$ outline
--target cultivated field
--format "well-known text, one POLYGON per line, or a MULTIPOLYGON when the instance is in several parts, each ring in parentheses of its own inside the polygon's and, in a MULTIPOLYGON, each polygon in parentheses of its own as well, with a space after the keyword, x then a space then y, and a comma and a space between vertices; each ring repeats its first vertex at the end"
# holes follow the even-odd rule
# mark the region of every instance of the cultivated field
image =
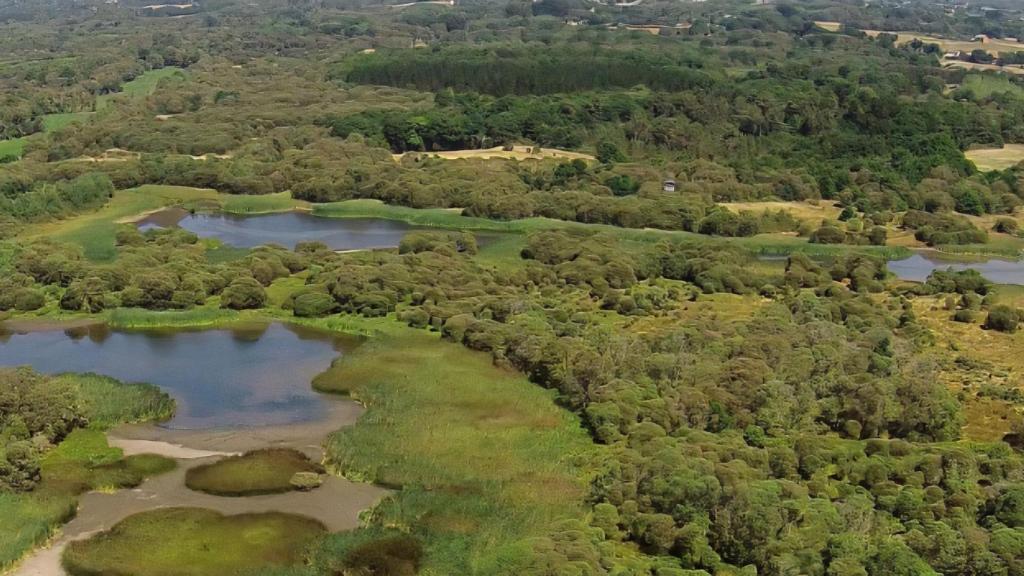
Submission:
POLYGON ((425 153, 421 152, 408 152, 404 154, 394 154, 393 158, 397 161, 408 155, 414 156, 423 155, 445 159, 491 159, 496 158, 522 160, 555 158, 568 159, 579 159, 590 161, 595 159, 592 155, 564 150, 540 148, 536 153, 531 146, 514 146, 512 150, 506 150, 501 147, 497 147, 486 149, 463 150, 425 153))

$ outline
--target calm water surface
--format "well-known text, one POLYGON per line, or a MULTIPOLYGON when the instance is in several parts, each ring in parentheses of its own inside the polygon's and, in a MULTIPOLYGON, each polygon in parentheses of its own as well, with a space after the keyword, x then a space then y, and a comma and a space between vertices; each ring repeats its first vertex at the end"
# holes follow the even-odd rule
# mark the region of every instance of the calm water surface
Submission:
POLYGON ((922 282, 935 270, 945 270, 949 268, 956 270, 975 269, 991 282, 998 284, 1013 284, 1024 285, 1024 261, 1016 261, 997 259, 991 259, 984 261, 963 261, 953 260, 927 252, 921 251, 906 259, 888 262, 888 269, 901 279, 922 282))
POLYGON ((140 229, 144 230, 155 227, 177 226, 190 231, 204 238, 215 238, 226 244, 241 248, 249 248, 272 243, 292 249, 297 243, 307 241, 321 241, 334 250, 348 250, 397 247, 401 239, 406 233, 423 228, 392 220, 367 218, 330 218, 314 216, 304 212, 288 212, 258 215, 238 215, 218 213, 206 213, 192 214, 182 209, 168 209, 149 216, 138 223, 140 229))
POLYGON ((29 365, 44 373, 92 372, 131 382, 147 382, 158 386, 173 396, 177 403, 177 415, 164 425, 173 428, 200 429, 281 424, 314 420, 325 415, 327 398, 313 391, 310 381, 345 349, 355 345, 357 340, 277 323, 236 329, 199 330, 117 331, 101 325, 81 328, 13 333, 0 328, 0 366, 29 365))

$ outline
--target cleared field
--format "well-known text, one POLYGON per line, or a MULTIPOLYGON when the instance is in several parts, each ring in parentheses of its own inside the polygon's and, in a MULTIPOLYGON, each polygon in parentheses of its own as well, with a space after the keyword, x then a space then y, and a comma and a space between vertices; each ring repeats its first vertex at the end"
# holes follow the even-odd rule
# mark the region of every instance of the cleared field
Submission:
POLYGON ((890 32, 875 30, 863 30, 869 37, 876 37, 883 33, 893 34, 897 35, 897 44, 905 44, 917 39, 926 44, 937 44, 945 51, 955 51, 970 52, 976 49, 982 49, 992 53, 1024 51, 1024 44, 1009 41, 1002 39, 990 38, 984 41, 948 39, 915 32, 904 31, 890 32))
POLYGON ((409 152, 402 154, 393 154, 394 160, 399 161, 406 156, 427 156, 453 160, 458 159, 491 159, 495 158, 520 160, 553 158, 566 159, 580 159, 588 161, 595 160, 594 156, 582 153, 562 150, 541 148, 536 153, 531 146, 514 146, 512 150, 506 150, 502 147, 497 147, 486 149, 465 150, 436 152, 409 152))
POLYGON ((92 116, 93 112, 73 112, 69 113, 58 113, 45 115, 43 118, 43 129, 48 132, 61 129, 75 122, 83 122, 87 120, 92 116))
POLYGON ((987 97, 995 93, 1010 92, 1019 96, 1024 94, 1024 88, 1010 80, 1009 76, 1003 75, 979 74, 969 74, 964 79, 962 87, 971 90, 976 96, 987 97))
MULTIPOLYGON (((1006 39, 988 38, 984 41, 948 39, 916 32, 904 31, 887 31, 866 29, 862 31, 870 37, 874 38, 884 33, 897 35, 897 44, 905 44, 917 39, 925 43, 937 44, 945 51, 961 51, 970 52, 976 49, 983 49, 991 53, 1024 51, 1024 44, 1006 39)), ((841 29, 842 23, 834 21, 814 21, 817 26, 827 31, 836 32, 841 29)))
POLYGON ((1007 144, 1002 148, 996 148, 969 150, 965 152, 965 156, 970 160, 975 163, 979 170, 985 171, 1006 169, 1015 165, 1024 159, 1024 144, 1007 144))

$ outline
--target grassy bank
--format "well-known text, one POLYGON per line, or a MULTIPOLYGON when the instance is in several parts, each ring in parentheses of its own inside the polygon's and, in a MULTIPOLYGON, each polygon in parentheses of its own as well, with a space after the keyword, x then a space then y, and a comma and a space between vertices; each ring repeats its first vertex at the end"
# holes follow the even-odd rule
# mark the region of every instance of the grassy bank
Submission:
POLYGON ((9 566, 32 548, 47 540, 61 524, 73 517, 76 508, 78 495, 88 490, 136 486, 146 477, 174 468, 173 461, 154 456, 142 455, 123 458, 121 450, 108 446, 104 430, 116 423, 169 417, 173 411, 173 400, 154 387, 142 385, 122 385, 108 378, 91 375, 65 375, 57 378, 59 384, 76 390, 91 424, 90 428, 75 430, 56 447, 46 453, 41 462, 41 482, 33 491, 22 493, 0 493, 0 571, 9 566))
POLYGON ((601 232, 611 234, 625 240, 648 242, 669 239, 736 244, 762 255, 783 255, 799 251, 812 255, 832 255, 854 251, 861 251, 881 255, 891 259, 908 257, 911 253, 907 248, 895 246, 859 246, 812 244, 803 238, 774 234, 767 234, 743 238, 714 237, 683 231, 623 228, 604 224, 590 224, 542 218, 532 218, 508 221, 501 221, 484 218, 462 216, 457 210, 435 209, 418 209, 391 205, 375 200, 352 200, 341 202, 321 204, 313 206, 313 215, 340 218, 376 218, 396 220, 419 226, 461 230, 524 234, 536 231, 557 229, 601 232))
POLYGON ((181 206, 188 209, 207 210, 221 210, 232 213, 247 214, 266 213, 290 210, 303 206, 301 202, 292 200, 286 193, 263 196, 237 196, 219 193, 211 189, 207 189, 162 185, 144 185, 139 187, 117 191, 112 199, 101 209, 64 220, 33 226, 30 238, 48 238, 81 246, 89 259, 96 261, 110 261, 116 256, 115 239, 117 230, 120 226, 149 212, 172 206, 181 206))
MULTIPOLYGON (((374 511, 367 530, 374 534, 394 527, 418 537, 425 545, 424 574, 514 574, 530 556, 529 539, 543 537, 561 520, 583 518, 586 477, 577 465, 595 456, 597 449, 572 415, 555 405, 550 393, 531 384, 521 375, 494 367, 489 356, 440 340, 437 335, 405 328, 387 319, 365 322, 381 334, 343 358, 314 382, 319 390, 353 395, 369 407, 358 423, 333 435, 328 444, 328 464, 351 477, 403 488, 374 511)), ((329 571, 367 536, 365 531, 330 536, 316 558, 329 571)))

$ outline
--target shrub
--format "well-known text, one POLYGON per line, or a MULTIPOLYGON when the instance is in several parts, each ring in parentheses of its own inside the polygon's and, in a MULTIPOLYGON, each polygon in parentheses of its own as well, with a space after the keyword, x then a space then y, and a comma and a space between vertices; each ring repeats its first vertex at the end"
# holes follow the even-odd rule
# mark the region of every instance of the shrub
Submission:
POLYGON ((962 310, 957 310, 953 317, 953 321, 964 323, 972 323, 976 321, 977 314, 974 310, 968 309, 960 309, 962 310))
POLYGON ((33 311, 43 307, 45 303, 45 296, 38 290, 30 288, 21 288, 16 291, 13 298, 13 307, 19 311, 33 311))
POLYGON ((1017 234, 1019 227, 1017 221, 1011 218, 1003 217, 998 219, 993 227, 993 231, 1008 234, 1017 234))
POLYGON ((1015 332, 1020 320, 1020 315, 1017 310, 1005 305, 997 305, 990 310, 985 323, 985 328, 1005 332, 1015 332))
POLYGON ((333 298, 328 294, 321 292, 308 292, 310 293, 300 294, 295 298, 293 306, 293 314, 298 317, 319 317, 327 315, 331 313, 337 309, 337 304, 333 298))
POLYGON ((262 308, 266 303, 267 299, 267 295, 263 286, 252 277, 241 276, 237 278, 223 291, 221 303, 222 307, 238 310, 262 308))

